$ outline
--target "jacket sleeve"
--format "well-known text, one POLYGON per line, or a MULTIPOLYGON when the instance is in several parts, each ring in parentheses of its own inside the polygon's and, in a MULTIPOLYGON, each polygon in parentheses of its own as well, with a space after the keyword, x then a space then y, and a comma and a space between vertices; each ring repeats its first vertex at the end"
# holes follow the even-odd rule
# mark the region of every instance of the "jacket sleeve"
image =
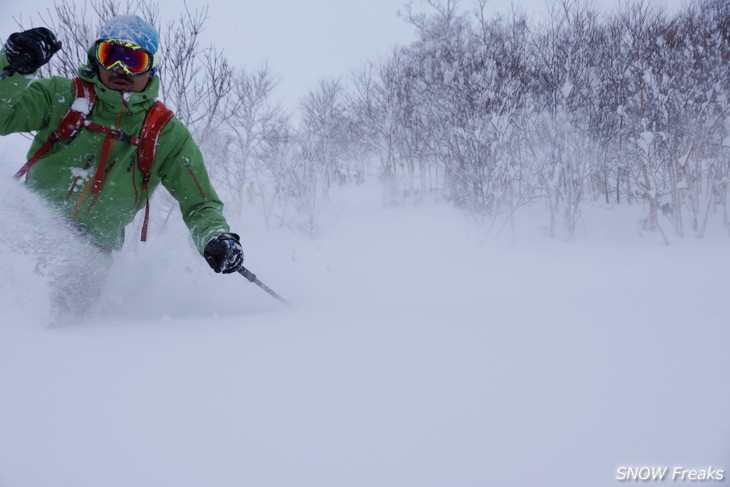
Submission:
MULTIPOLYGON (((57 109, 58 104, 54 104, 53 93, 57 93, 59 78, 50 78, 33 80, 32 75, 23 75, 16 73, 0 81, 0 136, 15 132, 23 132, 38 131, 47 127, 55 109, 57 109)), ((0 53, 0 68, 7 66, 7 59, 3 49, 0 53)))
POLYGON ((159 167, 158 172, 162 183, 179 204, 183 219, 190 231, 194 242, 201 255, 207 242, 216 235, 231 231, 223 214, 223 205, 211 184, 200 150, 185 126, 176 119, 172 119, 161 135, 158 147, 169 144, 174 148, 159 167))

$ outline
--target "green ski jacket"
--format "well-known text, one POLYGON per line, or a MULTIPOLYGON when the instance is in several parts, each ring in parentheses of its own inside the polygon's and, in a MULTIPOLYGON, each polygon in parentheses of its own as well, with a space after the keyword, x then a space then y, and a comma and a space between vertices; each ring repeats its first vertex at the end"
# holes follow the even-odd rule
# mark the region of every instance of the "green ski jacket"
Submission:
MULTIPOLYGON (((137 168, 138 146, 116 139, 108 155, 102 189, 95 195, 91 190, 100 158, 104 134, 83 127, 70 141, 60 140, 33 165, 27 177, 27 184, 64 214, 85 237, 103 248, 119 251, 124 241, 124 229, 147 203, 147 196, 142 189, 142 172, 137 168)), ((174 117, 164 128, 159 137, 155 160, 148 185, 150 196, 160 182, 179 203, 183 219, 190 230, 197 249, 202 254, 206 243, 214 236, 231 231, 222 213, 223 206, 210 182, 201 153, 187 128, 174 117)), ((15 132, 37 132, 28 154, 29 158, 57 130, 59 123, 74 101, 73 80, 61 77, 36 79, 16 73, 0 82, 0 136, 15 132)), ((144 92, 121 92, 107 89, 89 65, 78 68, 80 77, 95 84, 97 100, 87 120, 138 137, 147 111, 156 102, 159 86, 158 76, 153 77, 144 92)), ((0 50, 0 66, 8 65, 4 50, 0 50)))

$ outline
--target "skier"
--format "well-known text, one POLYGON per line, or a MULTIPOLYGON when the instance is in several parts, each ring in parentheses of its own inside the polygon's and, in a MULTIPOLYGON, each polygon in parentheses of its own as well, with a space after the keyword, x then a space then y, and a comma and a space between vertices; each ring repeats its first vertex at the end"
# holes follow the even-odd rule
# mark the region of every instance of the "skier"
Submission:
POLYGON ((62 278, 66 283, 56 288, 52 301, 57 313, 70 317, 82 316, 97 296, 111 263, 111 252, 121 249, 124 241, 124 229, 141 209, 146 209, 142 240, 146 239, 149 198, 160 182, 179 203, 183 219, 187 225, 197 248, 216 273, 233 273, 243 268, 243 252, 238 234, 232 233, 222 213, 223 205, 210 183, 201 153, 186 127, 156 100, 159 88, 158 67, 158 34, 152 25, 137 16, 115 16, 102 27, 97 40, 89 49, 87 62, 78 69, 79 78, 74 81, 60 76, 33 80, 29 77, 62 47, 50 29, 36 28, 10 35, 0 53, 0 68, 4 72, 0 84, 0 134, 36 131, 27 162, 17 176, 25 176, 29 187, 44 198, 69 221, 74 232, 84 244, 70 259, 72 269, 67 269, 62 278))

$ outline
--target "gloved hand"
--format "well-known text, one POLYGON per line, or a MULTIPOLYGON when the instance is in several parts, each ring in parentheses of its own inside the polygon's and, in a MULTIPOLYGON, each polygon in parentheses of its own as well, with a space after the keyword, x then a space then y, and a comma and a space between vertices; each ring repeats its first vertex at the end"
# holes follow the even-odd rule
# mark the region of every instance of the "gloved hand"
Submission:
POLYGON ((204 257, 212 269, 217 273, 222 273, 226 274, 236 272, 242 268, 244 259, 242 247, 240 243, 240 238, 237 234, 229 233, 225 233, 216 236, 207 243, 204 250, 204 257))
POLYGON ((34 72, 49 61, 56 52, 61 49, 62 44, 50 30, 44 27, 38 27, 18 33, 11 34, 8 38, 4 46, 9 66, 2 69, 11 68, 12 72, 17 72, 21 74, 30 74, 34 72))

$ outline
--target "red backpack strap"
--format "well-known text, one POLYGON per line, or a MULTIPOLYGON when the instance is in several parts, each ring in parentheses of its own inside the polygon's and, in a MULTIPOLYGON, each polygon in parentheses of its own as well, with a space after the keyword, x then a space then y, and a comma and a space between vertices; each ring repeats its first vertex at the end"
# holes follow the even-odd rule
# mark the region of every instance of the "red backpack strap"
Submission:
POLYGON ((74 89, 74 102, 71 107, 71 110, 83 113, 86 117, 89 115, 97 99, 95 88, 93 83, 78 77, 73 79, 74 89))
POLYGON ((31 157, 19 171, 15 174, 15 178, 18 179, 27 174, 32 166, 37 162, 39 158, 47 152, 58 139, 69 139, 76 135, 76 134, 84 124, 96 101, 96 95, 93 83, 87 81, 80 78, 73 79, 74 95, 74 100, 68 111, 61 120, 56 131, 52 133, 46 141, 31 157))
POLYGON ((166 107, 163 103, 158 101, 149 110, 145 118, 140 135, 141 143, 139 146, 139 161, 138 166, 143 176, 141 185, 143 190, 146 194, 146 203, 144 220, 141 235, 141 241, 146 241, 149 221, 149 215, 150 211, 148 183, 151 177, 151 170, 154 163, 157 145, 159 136, 166 125, 174 116, 173 112, 166 107))

